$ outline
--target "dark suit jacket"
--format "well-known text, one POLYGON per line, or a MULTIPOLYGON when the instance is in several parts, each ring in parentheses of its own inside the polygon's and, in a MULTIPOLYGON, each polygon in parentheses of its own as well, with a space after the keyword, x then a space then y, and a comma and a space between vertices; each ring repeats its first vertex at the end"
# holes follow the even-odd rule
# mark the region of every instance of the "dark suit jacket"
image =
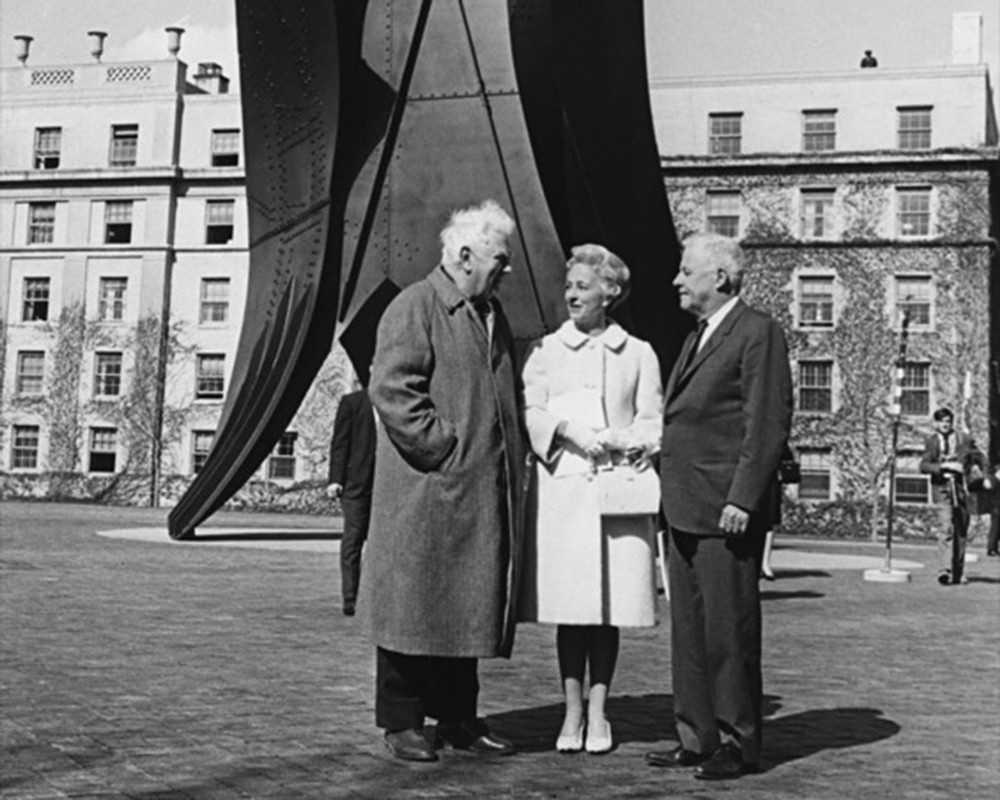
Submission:
POLYGON ((751 525, 765 530, 772 524, 774 487, 778 465, 789 434, 792 409, 791 379, 784 336, 779 325, 768 316, 749 307, 739 300, 687 367, 683 369, 684 353, 675 366, 666 386, 661 463, 663 507, 667 522, 676 530, 703 535, 719 535, 720 512, 727 503, 751 512, 751 525))
POLYGON ((376 430, 373 409, 366 392, 362 390, 343 395, 337 410, 330 450, 328 483, 339 483, 343 488, 344 496, 350 498, 370 496, 372 492, 376 443, 376 430))
POLYGON ((953 430, 951 455, 946 458, 942 456, 942 445, 938 432, 926 436, 924 451, 919 467, 921 472, 930 475, 933 502, 938 503, 950 502, 945 489, 946 475, 941 469, 941 463, 951 460, 960 462, 964 466, 972 459, 984 469, 986 460, 970 436, 953 430))

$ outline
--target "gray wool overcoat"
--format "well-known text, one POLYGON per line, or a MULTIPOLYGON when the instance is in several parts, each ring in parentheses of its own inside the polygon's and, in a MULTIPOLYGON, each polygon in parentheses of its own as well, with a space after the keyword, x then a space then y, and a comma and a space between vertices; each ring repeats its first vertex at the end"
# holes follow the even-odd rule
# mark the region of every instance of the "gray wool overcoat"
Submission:
POLYGON ((512 649, 522 550, 522 514, 524 441, 519 380, 514 361, 513 337, 503 314, 495 300, 492 342, 478 313, 440 266, 423 280, 404 289, 386 309, 378 329, 369 393, 380 420, 370 528, 361 581, 360 613, 366 618, 375 644, 391 651, 418 655, 477 657, 509 656, 512 649))

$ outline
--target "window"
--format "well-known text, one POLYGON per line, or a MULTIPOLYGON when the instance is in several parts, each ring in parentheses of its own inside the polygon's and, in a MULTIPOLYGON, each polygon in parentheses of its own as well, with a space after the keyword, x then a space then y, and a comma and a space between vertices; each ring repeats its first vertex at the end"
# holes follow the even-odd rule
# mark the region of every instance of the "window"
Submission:
POLYGON ((298 434, 291 432, 285 432, 281 437, 268 461, 268 479, 295 479, 295 445, 298 434))
POLYGON ((114 473, 116 466, 117 429, 113 428, 96 428, 90 428, 89 472, 114 473))
POLYGON ((11 469, 35 469, 38 465, 38 459, 40 430, 39 426, 31 425, 14 425, 13 430, 11 460, 11 469))
POLYGON ((115 352, 96 353, 95 366, 94 397, 117 397, 121 394, 122 371, 122 354, 115 352))
POLYGON ((926 363, 907 362, 903 367, 903 372, 900 384, 901 393, 900 398, 901 414, 909 416, 927 416, 930 412, 930 365, 926 363))
POLYGON ((739 228, 741 208, 741 197, 739 192, 709 192, 707 196, 707 231, 730 237, 737 237, 739 233, 739 228))
POLYGON ((908 316, 910 327, 929 327, 932 322, 932 288, 930 276, 896 276, 895 281, 896 315, 896 324, 901 326, 904 314, 908 316))
POLYGON ((54 240, 56 203, 52 202, 40 202, 36 203, 29 203, 28 236, 28 244, 51 244, 54 240))
POLYGON ((61 144, 61 127, 49 127, 47 128, 36 128, 35 135, 34 168, 47 170, 58 168, 60 164, 61 144))
POLYGON ((201 471, 207 459, 214 440, 214 431, 196 430, 192 432, 192 473, 197 474, 201 471))
POLYGON ((713 155, 735 155, 741 152, 742 113, 714 113, 709 115, 709 153, 713 155))
POLYGON ((45 355, 43 351, 20 351, 17 356, 16 387, 15 392, 20 395, 39 395, 43 393, 44 366, 45 355))
POLYGON ((126 244, 131 242, 132 234, 132 223, 133 201, 128 200, 124 201, 108 201, 105 205, 105 243, 112 244, 126 244))
POLYGON ((931 147, 931 106, 924 106, 920 107, 897 107, 897 136, 898 148, 906 150, 919 149, 927 149, 931 147))
POLYGON ((222 399, 224 395, 224 380, 225 358, 224 354, 202 354, 197 356, 196 365, 196 399, 222 399))
POLYGON ((240 133, 238 129, 218 129, 212 131, 211 146, 211 165, 218 167, 238 166, 239 162, 240 133))
POLYGON ((815 412, 824 413, 832 411, 832 376, 833 362, 826 360, 820 361, 799 361, 799 410, 803 412, 815 412))
POLYGON ((206 204, 206 244, 225 244, 230 242, 233 236, 234 200, 209 200, 206 204))
POLYGON ((127 278, 121 277, 106 277, 99 280, 98 316, 101 321, 120 321, 124 319, 127 284, 127 278))
POLYGON ((230 282, 228 278, 206 278, 201 280, 200 311, 199 320, 201 324, 212 323, 225 323, 228 319, 229 293, 230 282))
POLYGON ((801 198, 802 206, 802 237, 806 239, 823 239, 830 238, 832 231, 832 223, 834 190, 803 190, 801 198))
POLYGON ((813 110, 811 111, 803 111, 803 151, 808 152, 817 152, 834 150, 836 133, 836 110, 813 110))
POLYGON ((138 134, 138 125, 134 124, 126 125, 112 125, 109 161, 109 167, 131 167, 136 165, 138 134))
POLYGON ((825 448, 799 448, 799 454, 801 477, 798 492, 799 499, 806 500, 830 500, 832 496, 831 485, 832 470, 830 450, 825 448))
POLYGON ((834 314, 834 279, 833 275, 827 276, 811 275, 799 277, 799 326, 804 327, 828 328, 833 326, 834 314))
POLYGON ((902 188, 897 190, 897 219, 898 235, 904 237, 927 236, 930 232, 930 188, 902 188))
POLYGON ((28 322, 33 321, 46 321, 48 317, 50 296, 50 278, 24 278, 24 285, 22 321, 28 322))
POLYGON ((916 475, 896 475, 895 480, 895 500, 900 503, 928 504, 929 500, 929 481, 926 476, 916 475))

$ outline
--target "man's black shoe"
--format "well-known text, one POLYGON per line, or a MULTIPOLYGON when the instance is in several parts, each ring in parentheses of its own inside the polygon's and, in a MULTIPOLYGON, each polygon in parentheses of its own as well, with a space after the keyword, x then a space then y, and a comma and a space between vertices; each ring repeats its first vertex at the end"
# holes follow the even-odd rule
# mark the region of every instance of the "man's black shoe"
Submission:
POLYGON ((996 557, 1000 556, 1000 552, 996 549, 990 549, 992 550, 987 550, 986 556, 990 557, 996 557))
POLYGON ((437 761, 438 757, 430 742, 425 738, 419 729, 408 729, 400 731, 385 733, 385 744, 387 748, 394 757, 405 760, 427 762, 437 761))
POLYGON ((953 581, 952 582, 952 577, 950 572, 946 571, 941 571, 937 578, 939 585, 951 585, 953 581))
POLYGON ((646 753, 645 758, 646 762, 652 766, 670 768, 682 768, 695 766, 705 761, 710 755, 687 750, 681 744, 667 751, 655 751, 646 753))
POLYGON ((344 602, 342 610, 344 615, 347 616, 355 616, 355 604, 344 602))
POLYGON ((756 765, 745 762, 739 747, 727 743, 718 748, 710 758, 695 768, 695 778, 703 780, 719 780, 736 779, 747 773, 756 771, 756 765))
POLYGON ((490 732, 486 725, 480 720, 470 720, 455 723, 443 722, 439 723, 436 736, 436 743, 439 747, 446 743, 457 749, 466 750, 479 755, 510 755, 516 752, 515 746, 509 741, 490 732))

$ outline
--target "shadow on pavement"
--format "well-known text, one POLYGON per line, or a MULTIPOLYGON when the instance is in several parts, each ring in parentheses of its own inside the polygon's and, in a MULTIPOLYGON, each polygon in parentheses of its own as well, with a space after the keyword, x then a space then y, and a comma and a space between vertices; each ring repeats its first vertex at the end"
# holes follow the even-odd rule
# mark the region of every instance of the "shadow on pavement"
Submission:
POLYGON ((761 600, 811 599, 816 599, 826 597, 825 593, 809 590, 785 591, 771 591, 762 591, 760 594, 761 600))
POLYGON ((1000 583, 1000 578, 989 577, 979 576, 969 576, 969 583, 980 583, 995 584, 1000 583))
POLYGON ((820 577, 827 578, 831 577, 831 573, 827 571, 812 569, 775 568, 774 571, 776 579, 806 578, 807 577, 820 577))
POLYGON ((808 757, 820 752, 870 744, 896 735, 901 729, 899 724, 883 717, 881 710, 870 708, 835 708, 811 710, 774 719, 765 720, 763 732, 764 744, 761 771, 765 772, 777 766, 808 757))
MULTIPOLYGON (((676 739, 672 694, 646 694, 638 695, 610 696, 607 706, 607 715, 612 724, 616 745, 638 742, 653 744, 676 739)), ((516 710, 485 717, 490 729, 512 740, 521 752, 551 752, 563 718, 563 703, 516 710)), ((764 695, 763 713, 766 718, 781 709, 780 696, 764 695)))

